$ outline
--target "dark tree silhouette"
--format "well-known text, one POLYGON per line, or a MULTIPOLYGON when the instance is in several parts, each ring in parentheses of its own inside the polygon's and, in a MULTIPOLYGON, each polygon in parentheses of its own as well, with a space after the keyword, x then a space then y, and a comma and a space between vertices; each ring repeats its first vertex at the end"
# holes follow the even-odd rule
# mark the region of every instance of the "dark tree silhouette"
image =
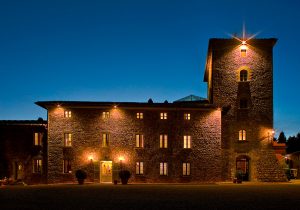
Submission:
POLYGON ((286 143, 286 139, 287 140, 285 135, 283 131, 281 131, 277 140, 278 143, 286 143))
POLYGON ((295 136, 290 136, 288 139, 286 144, 287 144, 286 152, 288 153, 292 153, 298 151, 300 151, 300 133, 299 133, 295 136))

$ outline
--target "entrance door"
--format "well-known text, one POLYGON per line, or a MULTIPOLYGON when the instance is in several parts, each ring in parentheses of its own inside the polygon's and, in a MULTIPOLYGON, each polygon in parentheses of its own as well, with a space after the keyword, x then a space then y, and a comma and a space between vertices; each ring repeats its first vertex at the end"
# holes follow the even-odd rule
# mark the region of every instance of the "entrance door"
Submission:
POLYGON ((103 183, 112 183, 112 161, 101 161, 100 170, 100 182, 103 183))
POLYGON ((249 158, 244 156, 242 157, 238 157, 236 160, 236 171, 240 171, 242 172, 243 180, 244 181, 249 181, 249 158))
POLYGON ((14 162, 13 170, 14 172, 14 179, 17 180, 22 180, 23 178, 23 164, 20 162, 14 162))

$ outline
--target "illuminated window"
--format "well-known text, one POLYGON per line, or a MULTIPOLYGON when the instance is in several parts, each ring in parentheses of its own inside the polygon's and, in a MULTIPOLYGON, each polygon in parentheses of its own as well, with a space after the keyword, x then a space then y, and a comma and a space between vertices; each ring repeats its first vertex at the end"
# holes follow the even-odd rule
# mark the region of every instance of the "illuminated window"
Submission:
POLYGON ((109 134, 107 133, 103 133, 102 136, 102 147, 108 147, 109 145, 109 134))
POLYGON ((190 120, 190 113, 184 113, 184 120, 190 120))
POLYGON ((144 138, 142 134, 136 134, 136 147, 141 148, 145 147, 144 146, 144 138))
POLYGON ((105 119, 109 119, 110 117, 110 113, 106 111, 104 112, 102 112, 102 118, 105 119))
POLYGON ((247 99, 240 99, 240 108, 243 109, 248 108, 248 103, 247 99))
POLYGON ((240 130, 239 133, 239 141, 245 141, 246 139, 246 130, 240 130))
POLYGON ((160 113, 160 119, 165 119, 163 120, 167 119, 167 113, 165 111, 164 113, 160 113))
POLYGON ((183 148, 191 148, 191 136, 189 135, 184 135, 183 142, 183 148))
POLYGON ((69 160, 63 160, 63 173, 72 173, 71 161, 69 160))
POLYGON ((161 162, 160 165, 160 175, 166 175, 164 176, 168 175, 168 163, 165 162, 161 162))
POLYGON ((168 135, 166 134, 161 134, 160 137, 160 148, 167 148, 168 146, 168 135))
POLYGON ((34 159, 33 162, 33 173, 42 173, 42 160, 40 159, 34 159))
POLYGON ((71 111, 67 110, 65 111, 64 112, 64 117, 67 118, 71 118, 71 111))
POLYGON ((72 134, 70 133, 65 133, 64 136, 64 146, 67 147, 71 147, 72 145, 72 134))
POLYGON ((183 163, 183 176, 189 176, 190 174, 190 163, 183 163))
POLYGON ((143 175, 144 174, 143 171, 144 165, 143 167, 143 162, 136 162, 136 174, 139 175, 143 175))
POLYGON ((240 73, 240 81, 243 82, 248 81, 248 71, 246 70, 241 70, 240 73))
POLYGON ((42 141, 43 133, 34 133, 34 145, 37 146, 41 146, 42 145, 42 141))
POLYGON ((241 49, 241 55, 242 57, 246 57, 247 53, 247 50, 245 49, 241 49))
POLYGON ((139 112, 137 113, 136 114, 136 118, 139 119, 143 119, 143 113, 139 112))

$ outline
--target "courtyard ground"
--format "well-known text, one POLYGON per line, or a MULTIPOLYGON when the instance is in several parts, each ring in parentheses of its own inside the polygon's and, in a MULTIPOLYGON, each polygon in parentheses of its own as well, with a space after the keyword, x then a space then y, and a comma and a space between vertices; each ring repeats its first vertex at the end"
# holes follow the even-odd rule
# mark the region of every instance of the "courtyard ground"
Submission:
POLYGON ((81 186, 73 184, 68 185, 64 184, 52 185, 18 186, 5 186, 0 187, 0 209, 49 209, 53 210, 62 209, 97 209, 101 210, 106 209, 167 209, 228 209, 232 210, 237 209, 261 209, 265 210, 270 209, 300 209, 300 183, 273 184, 255 183, 232 184, 228 183, 219 183, 217 184, 189 185, 175 184, 142 184, 116 185, 94 184, 88 184, 81 186))

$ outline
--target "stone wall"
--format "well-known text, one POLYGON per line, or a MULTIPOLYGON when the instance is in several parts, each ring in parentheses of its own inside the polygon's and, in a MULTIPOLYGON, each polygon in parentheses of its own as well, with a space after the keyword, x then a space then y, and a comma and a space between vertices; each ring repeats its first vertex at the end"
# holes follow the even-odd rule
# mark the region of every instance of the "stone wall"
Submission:
POLYGON ((23 181, 28 184, 46 183, 47 171, 47 126, 46 121, 16 121, 10 120, 8 121, 0 121, 0 179, 4 177, 10 178, 14 180, 14 181, 19 180, 23 181), (42 173, 33 173, 33 160, 34 158, 42 159, 42 173), (34 134, 35 132, 43 134, 42 142, 42 146, 34 146, 34 134))
MULTIPOLYGON (((273 67, 272 50, 276 40, 274 39, 262 39, 249 41, 247 45, 247 53, 246 57, 242 57, 240 47, 241 43, 233 39, 217 40, 211 40, 212 70, 212 79, 211 83, 212 89, 211 95, 213 104, 223 109, 222 116, 222 146, 224 158, 223 173, 223 178, 229 180, 234 177, 236 169, 236 157, 241 155, 246 156, 250 159, 250 180, 254 181, 259 179, 258 171, 263 159, 261 151, 273 150, 268 146, 271 142, 273 138, 272 129, 273 131, 273 67), (248 81, 239 82, 240 71, 245 69, 248 73, 248 81), (239 141, 239 130, 246 130, 246 141, 239 141), (240 108, 240 99, 246 99, 248 103, 248 108, 240 108)), ((266 167, 278 167, 275 165, 265 164, 266 167)), ((278 176, 269 172, 268 176, 278 176)), ((267 169, 263 171, 275 171, 272 169, 267 169)), ((271 158, 264 158, 267 161, 271 158)))
POLYGON ((112 161, 113 165, 113 179, 118 179, 117 175, 120 168, 120 157, 125 158, 122 162, 122 167, 130 170, 133 176, 130 180, 133 182, 200 182, 221 181, 221 111, 214 109, 203 109, 161 108, 128 108, 120 106, 116 108, 110 107, 88 108, 70 107, 66 103, 65 106, 58 107, 52 107, 48 109, 48 121, 49 131, 48 140, 49 144, 48 148, 49 152, 48 156, 49 160, 48 177, 48 182, 61 182, 74 181, 74 173, 77 169, 82 168, 88 172, 88 180, 99 182, 100 162, 105 160, 112 161), (63 158, 67 158, 72 160, 72 174, 63 174, 63 158), (168 134, 168 148, 159 148, 159 134, 168 134), (191 175, 186 177, 182 176, 182 162, 189 162, 191 165, 191 175), (136 148, 135 143, 135 134, 144 134, 144 148, 136 148), (63 143, 64 133, 72 133, 72 147, 66 148, 63 143), (191 149, 183 149, 183 135, 190 135, 192 140, 192 145, 191 149), (137 161, 144 162, 144 175, 135 175, 135 165, 137 161), (161 176, 159 172, 160 162, 168 162, 168 176, 161 176), (102 148, 102 133, 109 133, 110 139, 108 148, 102 148), (110 119, 102 119, 102 111, 110 111, 110 119), (168 112, 168 120, 160 120, 160 112, 168 112), (64 110, 69 110, 73 113, 71 118, 64 118, 64 110), (191 114, 191 120, 183 120, 184 111, 191 114), (136 119, 136 112, 143 112, 143 120, 136 119), (89 159, 93 157, 93 162, 89 159))

